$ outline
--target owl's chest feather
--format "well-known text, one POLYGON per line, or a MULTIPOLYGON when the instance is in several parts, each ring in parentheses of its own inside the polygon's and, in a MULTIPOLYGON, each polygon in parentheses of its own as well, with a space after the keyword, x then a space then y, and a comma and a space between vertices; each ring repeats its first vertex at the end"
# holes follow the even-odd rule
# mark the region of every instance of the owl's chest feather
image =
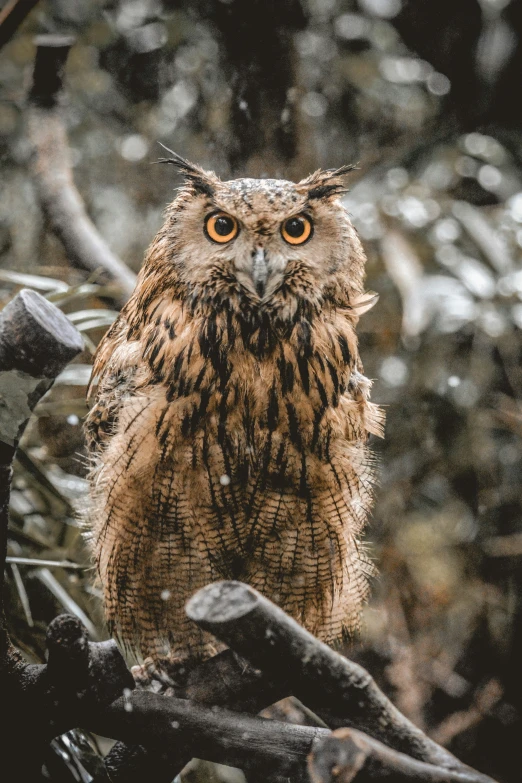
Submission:
MULTIPOLYGON (((142 364, 146 369, 141 390, 164 390, 165 408, 156 427, 160 445, 177 442, 179 437, 192 444, 201 442, 201 449, 209 448, 209 443, 217 443, 230 454, 244 449, 257 453, 285 440, 299 450, 310 450, 327 459, 327 440, 335 433, 351 437, 346 427, 346 410, 341 414, 340 408, 350 402, 351 379, 358 362, 357 344, 353 327, 346 319, 316 319, 315 323, 303 318, 286 328, 278 331, 262 321, 253 326, 228 316, 203 318, 174 328, 167 313, 142 335, 142 364)), ((359 437, 360 423, 355 402, 348 423, 352 422, 353 438, 359 437)))

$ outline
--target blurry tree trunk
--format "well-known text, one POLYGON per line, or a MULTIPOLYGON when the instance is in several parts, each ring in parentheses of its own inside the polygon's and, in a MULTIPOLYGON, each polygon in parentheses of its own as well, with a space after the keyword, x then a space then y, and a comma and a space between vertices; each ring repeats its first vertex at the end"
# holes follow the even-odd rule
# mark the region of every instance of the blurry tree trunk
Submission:
POLYGON ((118 285, 120 292, 118 298, 120 304, 124 304, 134 289, 136 276, 110 249, 87 214, 83 201, 74 183, 68 141, 60 110, 65 64, 74 39, 69 37, 47 35, 36 38, 37 50, 32 83, 26 112, 28 133, 34 152, 32 164, 32 172, 36 182, 42 208, 53 230, 62 243, 70 263, 91 273, 100 272, 118 285))

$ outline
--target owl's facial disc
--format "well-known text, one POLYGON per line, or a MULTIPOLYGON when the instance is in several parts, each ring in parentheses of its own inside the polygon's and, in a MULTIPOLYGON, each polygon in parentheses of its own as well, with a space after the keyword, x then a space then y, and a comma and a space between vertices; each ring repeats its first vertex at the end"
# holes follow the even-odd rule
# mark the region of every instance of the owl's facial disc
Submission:
POLYGON ((306 244, 313 236, 314 226, 311 214, 303 212, 284 216, 284 211, 260 220, 257 216, 243 215, 243 220, 222 208, 214 208, 203 218, 203 230, 207 239, 219 252, 218 258, 232 265, 238 282, 250 294, 263 301, 275 292, 283 282, 288 261, 295 253, 299 246, 306 244))
POLYGON ((358 249, 358 241, 346 212, 338 200, 344 189, 342 176, 349 169, 318 171, 298 183, 283 180, 243 178, 224 182, 215 175, 174 156, 171 160, 185 175, 187 183, 169 209, 164 241, 179 277, 192 301, 212 302, 214 306, 238 306, 240 311, 250 312, 252 306, 266 309, 281 320, 291 320, 303 304, 310 303, 317 307, 326 291, 338 290, 337 273, 350 268, 352 249, 358 249))

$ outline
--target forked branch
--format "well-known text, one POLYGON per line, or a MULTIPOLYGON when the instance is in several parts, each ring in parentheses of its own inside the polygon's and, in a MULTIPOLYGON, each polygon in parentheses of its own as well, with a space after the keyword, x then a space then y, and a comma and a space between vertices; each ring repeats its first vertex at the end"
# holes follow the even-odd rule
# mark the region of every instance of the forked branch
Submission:
POLYGON ((202 628, 209 631, 273 680, 285 685, 288 694, 296 696, 323 719, 331 728, 352 726, 381 741, 391 748, 421 761, 449 771, 462 773, 478 783, 491 783, 491 779, 467 767, 446 750, 429 738, 397 709, 379 688, 366 670, 339 654, 317 639, 270 601, 248 586, 239 582, 220 582, 205 587, 193 596, 186 606, 187 615, 202 628))

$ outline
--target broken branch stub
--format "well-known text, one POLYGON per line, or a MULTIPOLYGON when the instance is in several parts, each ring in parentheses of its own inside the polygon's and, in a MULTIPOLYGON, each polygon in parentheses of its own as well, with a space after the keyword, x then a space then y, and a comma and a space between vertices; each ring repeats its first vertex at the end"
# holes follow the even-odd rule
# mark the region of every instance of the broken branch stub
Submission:
POLYGON ((101 642, 90 642, 85 628, 77 617, 64 614, 53 619, 48 628, 46 638, 48 653, 48 660, 46 670, 49 686, 55 688, 62 698, 73 695, 76 699, 81 693, 88 704, 100 706, 109 704, 121 696, 124 688, 131 690, 136 686, 114 639, 101 642))
POLYGON ((80 334, 61 311, 37 293, 24 288, 0 313, 0 660, 0 666, 16 656, 9 642, 3 609, 2 597, 5 559, 7 551, 7 537, 8 511, 12 465, 17 445, 29 418, 38 401, 50 387, 58 374, 83 348, 83 341, 80 334))
POLYGON ((34 42, 37 48, 33 72, 33 79, 28 99, 31 104, 49 108, 55 106, 61 98, 65 68, 69 53, 76 40, 73 36, 50 35, 44 35, 35 37, 34 42))
POLYGON ((26 373, 36 378, 42 377, 53 380, 75 356, 83 350, 84 345, 80 334, 66 316, 55 306, 36 292, 24 288, 6 306, 0 314, 0 372, 15 370, 26 373))
POLYGON ((378 741, 354 729, 342 728, 316 742, 307 762, 311 783, 351 783, 354 779, 360 782, 386 780, 386 783, 404 783, 409 780, 418 783, 476 783, 478 774, 474 771, 453 771, 419 761, 392 749, 378 741))

